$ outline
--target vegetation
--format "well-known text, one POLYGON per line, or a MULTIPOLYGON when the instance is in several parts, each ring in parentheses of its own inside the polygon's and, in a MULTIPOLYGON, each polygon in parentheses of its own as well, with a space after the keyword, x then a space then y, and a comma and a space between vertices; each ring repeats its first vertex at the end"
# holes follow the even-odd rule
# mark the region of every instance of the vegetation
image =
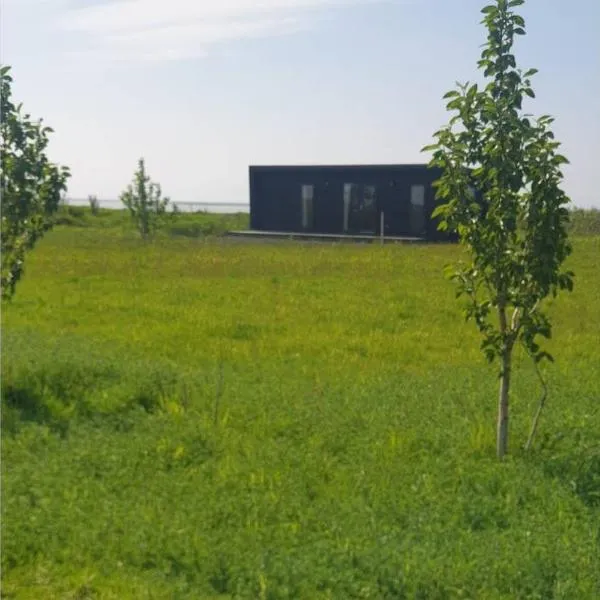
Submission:
POLYGON ((147 239, 154 233, 165 219, 170 198, 163 198, 160 185, 151 181, 146 172, 144 158, 138 160, 138 169, 135 174, 133 182, 121 196, 121 201, 129 212, 142 238, 147 239))
POLYGON ((22 112, 22 106, 13 104, 11 88, 12 80, 9 66, 0 66, 0 178, 2 206, 1 229, 1 269, 0 290, 2 298, 6 299, 13 296, 17 284, 23 274, 25 255, 53 224, 52 215, 57 211, 69 174, 69 170, 49 162, 46 151, 52 129, 43 125, 42 121, 32 121, 30 115, 22 112))
MULTIPOLYGON (((249 226, 248 213, 217 214, 204 212, 180 212, 175 223, 167 223, 163 229, 157 233, 158 237, 172 236, 194 238, 201 238, 214 235, 221 236, 230 230, 247 230, 249 226)), ((70 205, 60 206, 54 218, 55 224, 68 225, 79 227, 99 227, 111 229, 124 233, 131 229, 131 220, 126 211, 122 210, 99 208, 97 218, 93 217, 89 207, 70 205)), ((587 209, 575 208, 570 210, 568 227, 570 236, 582 237, 600 235, 600 211, 596 209, 587 209)))
MULTIPOLYGON (((474 320, 483 338, 481 347, 490 362, 498 359, 501 363, 497 423, 497 456, 502 459, 508 450, 509 404, 513 349, 520 342, 536 364, 545 358, 552 360, 552 356, 539 345, 539 336, 550 339, 552 328, 548 315, 542 311, 542 303, 549 295, 556 296, 559 290, 573 289, 573 272, 563 270, 563 264, 571 251, 567 233, 569 199, 560 187, 563 179, 561 166, 569 161, 557 152, 559 145, 549 127, 554 119, 545 115, 533 122, 530 115, 522 113, 523 99, 535 97, 530 78, 537 72, 533 68, 524 73, 518 68, 512 51, 515 38, 525 34, 525 21, 513 10, 525 0, 497 0, 482 10, 488 37, 478 64, 488 83, 481 92, 477 84, 465 84, 444 96, 450 100, 446 108, 455 112, 448 125, 435 134, 437 142, 425 149, 433 151, 432 166, 442 167, 443 175, 435 184, 438 198, 444 201, 433 214, 441 217, 440 227, 456 231, 469 254, 469 260, 452 269, 452 278, 457 282, 457 295, 466 297, 465 317, 474 320), (482 201, 476 200, 472 188, 482 192, 482 201)), ((526 446, 531 444, 546 395, 545 390, 526 446)))
POLYGON ((600 210, 596 208, 586 209, 576 208, 571 210, 570 209, 569 222, 569 234, 579 236, 600 235, 600 210))
MULTIPOLYGON (((308 598, 378 598, 595 599, 600 597, 600 418, 596 392, 600 387, 598 237, 577 238, 567 266, 579 274, 576 290, 560 302, 549 301, 549 314, 562 336, 547 343, 558 362, 542 364, 554 398, 540 429, 539 442, 529 454, 516 450, 501 465, 494 459, 490 367, 479 355, 475 332, 462 326, 451 286, 438 276, 446 261, 458 261, 464 251, 454 245, 404 246, 247 243, 213 237, 189 238, 164 232, 148 244, 123 227, 124 214, 104 212, 94 218, 82 207, 83 226, 58 226, 33 250, 18 295, 2 312, 2 595, 15 598, 308 598)), ((515 436, 526 436, 525 416, 535 409, 536 374, 524 350, 515 348, 513 406, 515 436)), ((202 227, 215 216, 185 216, 202 227)))
POLYGON ((95 216, 98 215, 100 209, 100 205, 98 200, 96 196, 94 195, 89 195, 88 197, 88 201, 91 213, 95 216))
MULTIPOLYGON (((176 221, 166 218, 168 201, 146 174, 143 161, 122 200, 128 212, 103 210, 93 196, 85 208, 60 204, 68 172, 46 162, 47 132, 10 104, 8 71, 2 70, 3 139, 16 142, 3 157, 2 292, 10 297, 19 278, 19 294, 2 306, 1 451, 0 505, 2 597, 21 599, 352 599, 452 599, 457 598, 595 600, 600 597, 600 347, 597 212, 574 211, 570 224, 560 212, 557 245, 565 244, 563 224, 576 234, 565 267, 578 273, 578 287, 562 302, 547 302, 547 316, 561 331, 560 341, 549 339, 545 350, 558 358, 557 364, 530 362, 533 339, 511 351, 513 429, 524 438, 541 370, 555 398, 532 451, 515 450, 501 465, 494 459, 491 419, 492 367, 482 360, 474 344, 476 333, 461 327, 451 288, 439 276, 443 264, 467 259, 469 247, 451 244, 394 246, 243 241, 222 236, 227 229, 247 229, 247 215, 179 214, 176 221), (31 249, 26 274, 21 278, 24 249, 31 249)), ((511 249, 524 231, 526 243, 546 238, 535 228, 516 229, 506 238, 494 228, 495 191, 503 192, 495 175, 488 178, 490 240, 511 249)), ((530 295, 508 298, 524 317, 541 278, 532 277, 530 295)), ((516 190, 499 214, 519 216, 523 208, 516 190)), ((444 215, 449 225, 461 211, 451 193, 444 215)), ((466 87, 460 99, 464 110, 479 94, 466 87)), ((528 206, 548 208, 531 188, 528 206)), ((562 196, 553 188, 548 200, 562 204, 562 196)), ((468 240, 477 236, 462 224, 468 240)))
MULTIPOLYGON (((232 230, 243 230, 248 229, 248 213, 215 214, 203 212, 192 213, 188 212, 179 212, 176 220, 167 220, 163 227, 155 233, 154 238, 161 239, 167 237, 204 238, 208 236, 221 236, 232 230)), ((95 216, 88 207, 72 205, 59 207, 54 220, 56 224, 65 225, 78 228, 100 228, 111 231, 113 235, 125 235, 130 232, 132 227, 130 215, 124 210, 105 209, 99 208, 95 216)))

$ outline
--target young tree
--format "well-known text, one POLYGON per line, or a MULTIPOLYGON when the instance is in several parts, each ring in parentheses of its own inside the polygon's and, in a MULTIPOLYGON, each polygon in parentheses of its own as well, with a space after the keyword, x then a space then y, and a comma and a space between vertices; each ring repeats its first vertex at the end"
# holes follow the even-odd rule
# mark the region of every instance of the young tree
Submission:
POLYGON ((0 71, 0 122, 1 230, 1 297, 9 300, 14 294, 16 285, 23 274, 25 255, 53 224, 53 215, 58 209, 69 175, 68 169, 49 162, 45 152, 48 144, 48 135, 53 130, 42 125, 42 121, 32 121, 30 115, 21 113, 21 106, 13 103, 11 93, 12 80, 9 66, 1 66, 0 71))
POLYGON ((138 169, 135 174, 133 182, 121 196, 121 201, 129 211, 141 236, 145 239, 153 234, 167 214, 167 207, 169 203, 169 198, 162 198, 161 188, 159 184, 151 182, 150 177, 146 174, 144 158, 140 158, 138 164, 138 169))
POLYGON ((88 201, 90 208, 91 213, 95 216, 99 214, 100 205, 96 195, 88 195, 88 201))
POLYGON ((560 289, 572 290, 574 274, 561 268, 571 251, 567 235, 569 199, 562 190, 562 165, 569 161, 557 152, 559 145, 550 129, 553 120, 549 115, 534 119, 522 111, 523 99, 536 97, 530 84, 535 68, 524 72, 517 68, 512 50, 515 37, 525 35, 525 20, 513 10, 525 0, 497 0, 481 10, 488 37, 478 64, 486 81, 485 87, 467 83, 446 94, 447 109, 456 113, 445 127, 434 134, 436 142, 422 150, 434 152, 430 164, 441 168, 443 174, 435 184, 440 204, 433 215, 440 217, 439 228, 456 231, 471 260, 451 268, 451 276, 458 284, 457 295, 467 297, 465 317, 474 320, 483 337, 481 347, 490 362, 500 359, 497 434, 497 454, 501 459, 508 451, 509 398, 513 349, 519 342, 532 357, 545 391, 526 446, 531 444, 545 396, 546 387, 537 364, 543 359, 554 359, 538 345, 539 336, 550 338, 551 322, 541 309, 541 302, 551 293, 554 297, 560 289))

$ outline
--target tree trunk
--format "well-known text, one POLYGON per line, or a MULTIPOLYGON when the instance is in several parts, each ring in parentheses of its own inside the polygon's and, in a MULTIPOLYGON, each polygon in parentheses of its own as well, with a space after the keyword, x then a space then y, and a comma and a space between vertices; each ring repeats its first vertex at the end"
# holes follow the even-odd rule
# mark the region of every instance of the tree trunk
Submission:
POLYGON ((510 348, 506 348, 502 355, 502 369, 500 379, 500 385, 498 405, 497 432, 497 458, 503 459, 508 450, 509 407, 509 398, 511 367, 511 352, 510 348))
POLYGON ((511 366, 512 344, 509 338, 509 328, 506 315, 506 308, 503 306, 499 306, 499 317, 500 331, 504 340, 503 345, 501 359, 501 363, 500 386, 498 404, 497 427, 497 457, 502 460, 508 451, 509 406, 509 397, 511 373, 511 366))

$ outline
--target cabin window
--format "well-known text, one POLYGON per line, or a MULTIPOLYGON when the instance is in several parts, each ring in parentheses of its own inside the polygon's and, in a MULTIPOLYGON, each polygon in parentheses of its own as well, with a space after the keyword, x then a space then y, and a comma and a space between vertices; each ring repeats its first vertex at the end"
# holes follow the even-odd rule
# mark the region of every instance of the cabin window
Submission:
POLYGON ((357 188, 356 184, 346 183, 343 189, 343 232, 349 232, 349 225, 351 208, 353 199, 356 195, 357 188))
POLYGON ((312 229, 314 225, 314 185, 302 185, 302 229, 307 230, 312 229))
POLYGON ((425 206, 425 187, 422 185, 412 185, 411 188, 411 206, 425 206))
POLYGON ((425 185, 411 185, 410 202, 410 224, 411 234, 418 236, 422 235, 425 230, 425 185))

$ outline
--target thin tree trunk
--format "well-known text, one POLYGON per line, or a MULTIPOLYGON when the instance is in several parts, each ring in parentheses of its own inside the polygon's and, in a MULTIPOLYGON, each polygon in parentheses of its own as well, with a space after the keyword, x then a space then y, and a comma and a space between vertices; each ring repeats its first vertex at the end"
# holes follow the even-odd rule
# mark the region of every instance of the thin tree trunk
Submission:
POLYGON ((500 380, 500 387, 498 405, 497 430, 497 458, 503 459, 508 450, 509 409, 509 398, 511 367, 511 353, 507 347, 502 356, 502 368, 500 380))
POLYGON ((533 443, 533 440, 537 431, 539 420, 546 401, 548 390, 547 385, 539 369, 538 365, 534 360, 534 365, 539 379, 541 383, 543 390, 538 407, 533 420, 531 430, 527 441, 525 446, 525 450, 529 451, 533 443))
POLYGON ((511 362, 512 346, 508 338, 508 326, 505 306, 500 306, 499 311, 500 330, 504 340, 504 345, 501 358, 501 365, 500 386, 498 404, 497 427, 497 457, 502 460, 508 451, 509 408, 509 398, 511 371, 511 362))

